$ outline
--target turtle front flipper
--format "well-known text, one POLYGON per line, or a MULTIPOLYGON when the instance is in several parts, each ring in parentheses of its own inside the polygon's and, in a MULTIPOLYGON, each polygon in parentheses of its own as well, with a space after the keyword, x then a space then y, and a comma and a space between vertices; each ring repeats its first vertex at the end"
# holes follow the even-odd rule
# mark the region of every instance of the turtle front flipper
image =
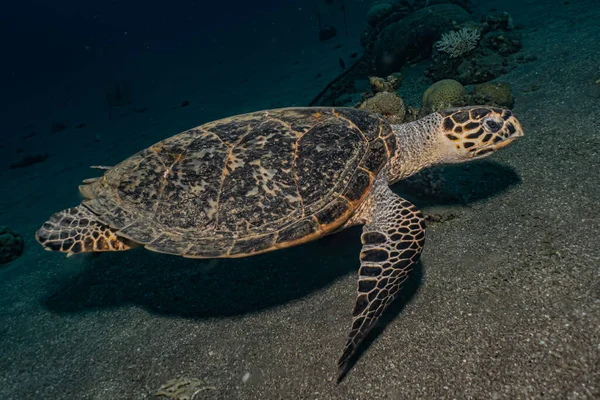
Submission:
POLYGON ((380 316, 394 300, 413 267, 420 257, 425 239, 425 223, 421 212, 412 204, 393 193, 385 184, 373 192, 374 200, 369 222, 364 226, 361 238, 363 246, 360 254, 361 266, 359 272, 357 300, 353 311, 353 324, 343 354, 338 362, 339 380, 346 374, 349 361, 355 354, 359 345, 375 325, 380 316))
POLYGON ((89 252, 120 251, 130 249, 132 246, 116 235, 116 231, 98 221, 96 215, 84 206, 79 204, 79 206, 61 211, 52 215, 48 221, 36 232, 36 239, 46 250, 53 251, 64 252, 69 256, 76 253, 89 252))

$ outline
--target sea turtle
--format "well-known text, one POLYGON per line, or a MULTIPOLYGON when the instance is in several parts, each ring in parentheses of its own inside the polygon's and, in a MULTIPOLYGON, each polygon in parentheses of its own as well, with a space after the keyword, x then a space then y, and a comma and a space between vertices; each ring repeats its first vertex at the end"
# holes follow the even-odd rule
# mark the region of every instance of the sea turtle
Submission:
POLYGON ((521 126, 510 110, 477 105, 433 113, 412 123, 392 126, 379 114, 352 108, 287 108, 250 113, 210 122, 166 139, 132 156, 114 167, 98 167, 106 170, 102 177, 85 180, 79 189, 84 198, 81 204, 54 214, 36 233, 37 240, 48 250, 69 253, 119 251, 141 246, 153 251, 194 258, 221 258, 244 257, 301 244, 355 225, 363 225, 357 295, 350 334, 338 365, 342 373, 361 342, 397 294, 411 269, 420 257, 425 237, 425 225, 422 213, 412 204, 390 190, 389 185, 432 165, 462 162, 486 157, 524 134, 521 126))

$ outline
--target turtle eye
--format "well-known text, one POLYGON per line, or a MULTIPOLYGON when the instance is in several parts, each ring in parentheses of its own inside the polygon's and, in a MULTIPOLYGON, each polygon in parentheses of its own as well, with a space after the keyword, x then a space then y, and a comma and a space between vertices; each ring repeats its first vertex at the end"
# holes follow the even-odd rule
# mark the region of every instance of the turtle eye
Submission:
POLYGON ((493 119, 489 118, 491 119, 486 119, 484 122, 484 124, 487 129, 488 130, 493 133, 497 132, 501 129, 502 125, 493 119))

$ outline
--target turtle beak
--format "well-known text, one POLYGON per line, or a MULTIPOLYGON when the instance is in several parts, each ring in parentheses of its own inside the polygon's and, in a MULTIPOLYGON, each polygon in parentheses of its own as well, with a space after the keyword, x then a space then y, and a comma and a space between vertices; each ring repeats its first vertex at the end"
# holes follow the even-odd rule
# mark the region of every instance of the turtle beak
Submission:
POLYGON ((494 152, 507 146, 516 139, 524 136, 524 133, 520 123, 512 114, 505 122, 502 129, 496 134, 496 141, 482 147, 473 153, 473 159, 480 159, 492 154, 494 152), (502 140, 498 140, 499 137, 502 140))
POLYGON ((523 137, 524 135, 525 137, 524 132, 520 123, 514 116, 512 116, 506 121, 505 126, 508 131, 509 131, 511 139, 512 138, 523 137))
POLYGON ((500 149, 505 147, 511 143, 516 139, 524 136, 524 132, 518 120, 513 116, 512 116, 505 121, 502 135, 505 139, 496 143, 495 142, 496 149, 500 149))
POLYGON ((493 145, 489 145, 492 146, 497 150, 503 148, 507 146, 511 143, 518 137, 521 137, 519 136, 513 136, 515 137, 510 137, 499 142, 493 145))

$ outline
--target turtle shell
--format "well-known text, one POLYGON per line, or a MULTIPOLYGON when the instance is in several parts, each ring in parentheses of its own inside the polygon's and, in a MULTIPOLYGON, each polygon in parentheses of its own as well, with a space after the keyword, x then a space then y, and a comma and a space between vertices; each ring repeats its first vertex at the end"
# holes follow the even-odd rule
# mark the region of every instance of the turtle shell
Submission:
POLYGON ((102 178, 81 186, 80 190, 86 199, 82 203, 96 214, 101 222, 117 230, 118 235, 144 245, 148 250, 199 258, 240 257, 299 244, 322 236, 339 228, 366 197, 376 176, 394 151, 396 144, 390 125, 379 115, 351 108, 288 108, 244 114, 208 123, 164 140, 134 155, 107 171, 102 178))

